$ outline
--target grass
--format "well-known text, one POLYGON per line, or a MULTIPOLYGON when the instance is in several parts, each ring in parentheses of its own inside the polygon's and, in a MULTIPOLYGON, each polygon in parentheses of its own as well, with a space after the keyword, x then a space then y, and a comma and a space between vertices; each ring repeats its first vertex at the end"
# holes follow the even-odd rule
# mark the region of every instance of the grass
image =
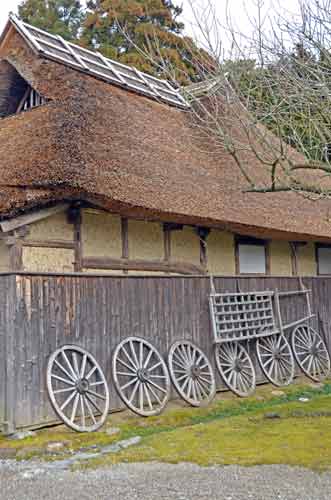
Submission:
POLYGON ((0 448, 15 447, 21 457, 40 456, 49 442, 56 441, 67 442, 62 456, 80 449, 95 447, 100 448, 111 443, 137 435, 142 437, 141 443, 114 454, 103 455, 88 462, 79 463, 78 467, 93 467, 106 466, 121 462, 160 461, 171 463, 186 461, 202 465, 227 464, 253 465, 258 464, 282 464, 299 465, 318 470, 331 470, 331 384, 327 383, 320 387, 311 387, 300 382, 282 390, 283 394, 273 395, 271 386, 259 387, 254 396, 244 400, 235 398, 228 393, 222 394, 207 408, 189 408, 180 403, 171 404, 167 410, 160 416, 144 419, 127 412, 112 415, 107 423, 107 427, 114 426, 120 429, 120 433, 110 436, 104 431, 91 434, 77 434, 61 426, 56 428, 39 431, 36 436, 20 441, 13 441, 0 436, 0 448), (277 418, 266 418, 267 413, 275 413, 277 418), (308 398, 308 402, 300 402, 298 398, 308 398))

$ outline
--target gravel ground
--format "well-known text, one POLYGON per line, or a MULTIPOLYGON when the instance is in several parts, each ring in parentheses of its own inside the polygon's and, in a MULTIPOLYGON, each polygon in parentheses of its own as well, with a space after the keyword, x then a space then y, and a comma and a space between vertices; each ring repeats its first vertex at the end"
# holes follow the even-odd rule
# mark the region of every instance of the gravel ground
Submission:
POLYGON ((121 464, 111 468, 80 472, 73 472, 48 469, 45 464, 0 462, 0 500, 37 500, 60 499, 71 500, 75 499, 116 500, 189 500, 193 499, 210 500, 331 500, 331 474, 318 474, 302 468, 282 466, 259 466, 246 468, 234 466, 204 468, 185 463, 176 465, 162 464, 121 464))

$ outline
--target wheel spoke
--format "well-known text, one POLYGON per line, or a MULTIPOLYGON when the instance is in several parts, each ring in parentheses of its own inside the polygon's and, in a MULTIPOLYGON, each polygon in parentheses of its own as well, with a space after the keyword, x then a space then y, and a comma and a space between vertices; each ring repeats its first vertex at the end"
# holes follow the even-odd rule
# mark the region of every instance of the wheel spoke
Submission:
POLYGON ((139 345, 139 367, 142 368, 143 368, 144 364, 143 348, 144 348, 142 341, 139 345))
POLYGON ((70 380, 65 379, 57 375, 52 373, 51 376, 52 378, 56 378, 55 379, 60 381, 68 385, 75 386, 75 383, 70 380))
POLYGON ((84 400, 82 395, 80 395, 81 414, 81 418, 82 426, 85 427, 85 415, 84 400))
POLYGON ((151 349, 150 349, 147 356, 144 364, 144 368, 148 368, 147 367, 151 358, 153 354, 153 350, 151 349))
POLYGON ((58 394, 62 393, 71 392, 76 390, 75 387, 71 387, 62 389, 54 390, 53 392, 54 394, 58 394))
POLYGON ((199 389, 202 393, 202 397, 204 398, 208 398, 208 394, 209 390, 206 391, 205 388, 199 379, 197 379, 197 385, 199 388, 199 389))
POLYGON ((88 373, 85 378, 88 380, 90 379, 93 374, 94 374, 97 369, 97 366, 94 365, 90 370, 88 373))
POLYGON ((93 424, 96 424, 97 423, 93 412, 87 398, 84 396, 83 396, 85 404, 88 410, 88 412, 93 422, 93 424))
POLYGON ((88 393, 85 393, 85 397, 100 414, 102 414, 102 411, 95 401, 90 397, 88 393))
POLYGON ((149 382, 153 387, 166 394, 167 392, 167 390, 157 384, 153 381, 149 380, 149 382))
POLYGON ((122 350, 124 353, 127 359, 131 365, 135 372, 138 368, 138 364, 135 364, 134 362, 129 355, 125 347, 126 346, 122 346, 122 350))
POLYGON ((79 371, 77 356, 75 352, 72 353, 72 358, 74 367, 73 367, 77 380, 80 376, 80 369, 79 371))
POLYGON ((122 386, 121 387, 122 392, 124 390, 128 387, 130 386, 138 380, 137 377, 134 377, 134 378, 122 386))
POLYGON ((145 393, 148 405, 151 411, 152 409, 153 411, 153 407, 151 399, 149 394, 148 389, 146 384, 143 384, 143 386, 145 393))
POLYGON ((132 340, 130 340, 129 343, 131 354, 132 354, 134 363, 137 368, 139 368, 139 362, 136 353, 134 345, 132 340))
POLYGON ((127 372, 117 371, 117 374, 123 376, 127 376, 131 377, 136 375, 131 372, 127 372))
POLYGON ((80 397, 79 393, 77 392, 75 397, 74 399, 73 406, 70 419, 72 423, 73 422, 74 422, 76 415, 78 404, 80 397))
POLYGON ((88 354, 84 353, 82 360, 80 372, 80 377, 81 379, 84 378, 86 366, 87 360, 87 355, 88 354))
POLYGON ((63 411, 68 405, 76 395, 77 393, 75 389, 70 396, 69 394, 69 396, 64 402, 61 406, 60 409, 63 411))
POLYGON ((66 351, 62 351, 62 356, 66 363, 70 373, 75 381, 77 380, 77 376, 73 369, 69 360, 65 352, 66 351))
POLYGON ((155 392, 153 388, 149 383, 148 381, 147 384, 149 387, 149 389, 154 398, 155 398, 159 405, 163 404, 162 403, 160 399, 156 393, 155 392))
POLYGON ((129 403, 133 403, 131 402, 133 401, 140 384, 138 378, 134 387, 130 397, 129 399, 129 403))
POLYGON ((72 375, 62 366, 56 358, 54 361, 54 362, 58 367, 68 378, 74 382, 76 382, 76 378, 75 380, 72 375))
POLYGON ((149 372, 151 372, 155 370, 157 368, 162 365, 162 361, 159 361, 151 367, 150 369, 149 367, 149 372))
POLYGON ((118 362, 128 369, 130 372, 135 373, 136 373, 137 370, 133 368, 132 369, 132 364, 131 366, 129 365, 123 360, 118 356, 117 358, 117 362, 118 362))
POLYGON ((99 399, 106 400, 106 397, 96 392, 91 390, 92 389, 88 389, 86 392, 91 395, 99 399))
POLYGON ((144 405, 143 387, 143 383, 140 383, 139 386, 139 407, 141 411, 143 411, 144 405))

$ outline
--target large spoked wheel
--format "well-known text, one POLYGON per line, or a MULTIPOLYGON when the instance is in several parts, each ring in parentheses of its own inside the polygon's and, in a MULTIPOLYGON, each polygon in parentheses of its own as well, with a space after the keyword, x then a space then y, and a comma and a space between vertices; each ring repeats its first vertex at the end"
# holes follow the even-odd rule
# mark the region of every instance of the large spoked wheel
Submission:
POLYGON ((69 427, 78 432, 90 432, 95 431, 101 427, 105 421, 109 408, 109 391, 105 377, 101 368, 93 356, 84 349, 78 346, 70 345, 66 345, 56 350, 50 357, 47 368, 47 386, 48 392, 53 408, 61 420, 69 427))
POLYGON ((122 341, 116 348, 113 357, 113 376, 116 389, 121 399, 133 412, 145 417, 160 414, 165 407, 169 398, 170 392, 170 380, 168 370, 166 364, 154 346, 144 339, 137 337, 130 337, 122 341))
POLYGON ((271 383, 277 386, 283 386, 288 385, 293 381, 294 375, 294 360, 289 343, 284 335, 261 337, 257 339, 256 347, 259 363, 264 374, 271 383))
POLYGON ((187 402, 191 405, 196 407, 206 405, 214 398, 216 391, 216 385, 213 370, 209 361, 205 354, 199 348, 189 341, 178 341, 171 346, 168 357, 168 363, 171 379, 179 395, 187 402))
POLYGON ((227 342, 225 343, 217 344, 215 347, 215 357, 218 370, 227 387, 236 394, 241 397, 245 397, 250 395, 254 392, 256 385, 256 378, 254 366, 245 348, 240 343, 234 342, 227 342))
POLYGON ((315 381, 320 381, 327 377, 330 373, 330 357, 326 346, 322 338, 314 329, 307 325, 299 325, 294 330, 292 336, 292 346, 294 355, 297 362, 302 371, 310 378, 315 381))

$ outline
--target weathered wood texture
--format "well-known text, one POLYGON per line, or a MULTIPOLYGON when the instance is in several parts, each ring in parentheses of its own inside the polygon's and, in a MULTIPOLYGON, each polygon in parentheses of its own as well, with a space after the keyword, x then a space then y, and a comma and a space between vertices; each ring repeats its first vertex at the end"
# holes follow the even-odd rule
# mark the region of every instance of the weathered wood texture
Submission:
MULTIPOLYGON (((7 420, 7 428, 37 425, 55 421, 55 416, 48 400, 45 381, 46 366, 49 355, 59 346, 70 343, 80 345, 91 351, 105 371, 110 385, 112 409, 123 407, 115 392, 111 375, 111 361, 113 348, 124 338, 130 335, 142 336, 152 342, 165 357, 172 342, 185 338, 194 342, 204 350, 214 365, 213 352, 213 341, 208 306, 208 296, 210 292, 210 280, 205 277, 153 277, 70 275, 57 276, 17 274, 0 276, 0 429, 7 420)), ((298 278, 252 277, 219 277, 215 279, 216 291, 277 290, 282 291, 299 289, 298 278)), ((305 285, 312 290, 312 305, 318 316, 314 322, 331 349, 331 278, 304 278, 305 285)), ((281 307, 284 323, 293 321, 308 314, 301 297, 291 297, 282 299, 281 307)), ((249 349, 257 366, 254 346, 250 344, 249 349)), ((258 368, 258 380, 263 380, 258 368)), ((217 378, 218 387, 221 381, 217 378)))

